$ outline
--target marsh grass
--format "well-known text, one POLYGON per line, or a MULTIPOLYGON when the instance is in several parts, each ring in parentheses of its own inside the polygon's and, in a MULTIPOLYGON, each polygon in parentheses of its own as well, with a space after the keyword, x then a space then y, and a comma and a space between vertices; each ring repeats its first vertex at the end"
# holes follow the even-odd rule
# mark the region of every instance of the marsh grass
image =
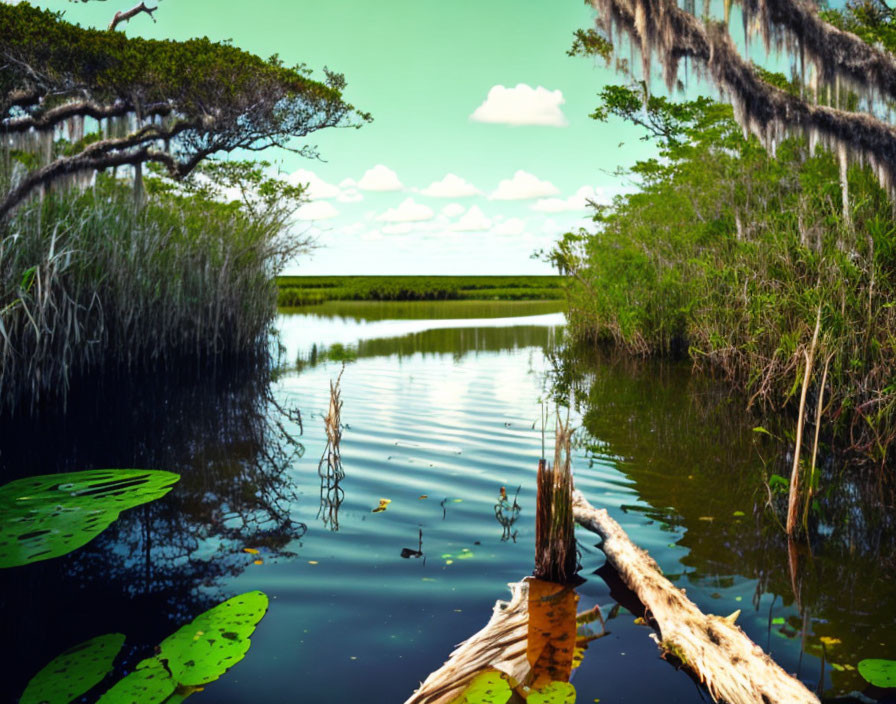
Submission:
POLYGON ((34 412, 44 404, 64 403, 72 379, 114 369, 162 370, 173 365, 264 354, 276 303, 275 276, 286 260, 308 247, 308 241, 285 232, 283 212, 257 213, 205 197, 156 193, 137 214, 131 189, 111 179, 100 178, 95 186, 82 192, 69 191, 30 201, 0 228, 0 413, 34 412))
POLYGON ((347 276, 343 277, 317 276, 284 276, 278 278, 278 304, 282 306, 299 306, 320 303, 333 300, 376 301, 438 301, 461 300, 558 300, 564 297, 562 277, 556 276, 347 276))

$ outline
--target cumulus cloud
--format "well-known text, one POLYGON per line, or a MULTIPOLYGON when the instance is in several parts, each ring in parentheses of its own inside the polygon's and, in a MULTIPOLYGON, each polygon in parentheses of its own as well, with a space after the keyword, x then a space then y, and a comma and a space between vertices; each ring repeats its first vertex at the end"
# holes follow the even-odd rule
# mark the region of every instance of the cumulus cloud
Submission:
POLYGON ((363 200, 363 196, 357 188, 350 187, 341 191, 338 197, 339 202, 348 203, 358 202, 363 200))
POLYGON ((335 198, 341 194, 340 188, 323 180, 312 171, 304 169, 300 169, 291 173, 287 178, 288 183, 294 186, 307 185, 308 189, 305 194, 312 200, 335 198))
POLYGON ((339 216, 339 211, 328 201, 314 201, 303 205, 296 211, 296 217, 300 220, 322 220, 339 216))
POLYGON ((493 231, 495 235, 506 235, 513 236, 522 234, 525 230, 525 222, 520 218, 516 217, 512 217, 496 226, 493 231))
POLYGON ((474 205, 450 228, 455 231, 481 231, 490 230, 492 223, 491 219, 487 217, 479 207, 474 205))
POLYGON ((489 195, 490 200, 517 200, 539 198, 556 195, 559 191, 553 184, 547 181, 542 181, 532 174, 518 169, 511 179, 501 180, 496 190, 489 195))
POLYGON ((547 213, 555 213, 579 210, 584 210, 588 208, 588 201, 592 201, 600 203, 608 203, 609 201, 603 189, 590 186, 583 186, 577 190, 575 194, 565 199, 561 198, 549 198, 541 199, 531 206, 531 210, 547 213))
MULTIPOLYGON (((357 183, 357 187, 363 190, 376 191, 392 191, 401 190, 403 186, 398 177, 396 172, 382 164, 378 164, 365 172, 361 179, 357 183)), ((345 184, 348 187, 352 184, 345 184)), ((346 179, 343 183, 350 180, 346 179)))
POLYGON ((452 173, 447 173, 441 181, 434 182, 420 192, 423 194, 431 197, 446 198, 458 198, 479 195, 481 191, 464 179, 452 173))
POLYGON ((478 122, 504 124, 513 126, 530 125, 565 127, 568 123, 560 107, 565 101, 561 90, 548 90, 541 86, 534 88, 526 84, 520 83, 514 88, 507 88, 500 84, 492 87, 483 103, 471 114, 470 119, 478 122))
POLYGON ((390 208, 376 217, 376 221, 393 222, 415 222, 428 220, 434 218, 434 211, 426 205, 415 202, 412 198, 408 197, 395 208, 390 208))
POLYGON ((462 214, 466 210, 465 207, 458 203, 451 203, 441 208, 440 214, 450 218, 456 217, 462 214))

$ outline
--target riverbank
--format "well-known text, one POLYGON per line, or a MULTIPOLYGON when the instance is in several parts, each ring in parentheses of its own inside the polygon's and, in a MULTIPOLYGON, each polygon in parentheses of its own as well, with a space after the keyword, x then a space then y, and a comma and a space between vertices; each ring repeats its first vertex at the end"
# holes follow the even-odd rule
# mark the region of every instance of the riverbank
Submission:
POLYGON ((282 308, 309 305, 336 300, 369 301, 433 301, 456 300, 559 300, 564 298, 563 276, 431 276, 281 276, 277 278, 278 303, 282 308))

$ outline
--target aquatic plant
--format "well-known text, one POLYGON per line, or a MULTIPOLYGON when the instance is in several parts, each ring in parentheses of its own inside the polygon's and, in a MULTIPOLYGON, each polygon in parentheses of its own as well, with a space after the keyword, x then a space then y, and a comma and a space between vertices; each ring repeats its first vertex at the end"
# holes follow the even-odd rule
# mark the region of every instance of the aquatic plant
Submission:
POLYGON ((571 466, 570 445, 572 434, 569 427, 569 420, 562 421, 558 410, 556 424, 555 453, 553 465, 548 465, 544 459, 539 461, 537 477, 537 491, 535 565, 534 574, 537 579, 553 582, 566 583, 575 577, 577 564, 572 506, 573 483, 571 466))
POLYGON ((167 494, 180 478, 178 474, 159 470, 109 469, 29 477, 9 483, 0 488, 0 568, 13 567, 64 555, 86 544, 114 522, 122 511, 153 501, 167 494))
POLYGON ((270 324, 276 311, 275 275, 288 259, 308 250, 310 239, 290 232, 287 223, 302 195, 278 179, 261 174, 262 165, 232 164, 209 167, 206 172, 216 189, 199 182, 176 187, 148 178, 149 199, 142 211, 134 213, 129 187, 109 178, 100 178, 95 187, 83 193, 65 192, 26 204, 0 227, 0 385, 5 390, 0 401, 0 414, 27 413, 55 404, 64 406, 71 384, 92 374, 112 374, 119 370, 167 370, 187 360, 197 369, 205 360, 248 359, 268 354, 270 324), (221 202, 220 190, 240 186, 271 192, 262 201, 221 202))

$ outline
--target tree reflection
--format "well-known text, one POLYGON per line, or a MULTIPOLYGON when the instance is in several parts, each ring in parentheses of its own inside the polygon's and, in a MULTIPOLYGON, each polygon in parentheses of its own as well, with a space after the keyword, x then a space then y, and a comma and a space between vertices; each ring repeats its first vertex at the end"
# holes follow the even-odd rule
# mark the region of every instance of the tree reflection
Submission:
POLYGON ((638 362, 566 349, 556 356, 554 393, 561 399, 573 392, 584 422, 580 444, 593 465, 610 463, 627 476, 642 505, 620 507, 622 511, 642 513, 645 531, 665 530, 673 541, 665 560, 677 560, 682 570, 667 576, 688 589, 707 611, 730 608, 711 599, 723 599, 725 590, 755 579, 754 610, 769 616, 744 622, 748 635, 801 668, 803 676, 817 681, 823 656, 832 694, 865 689, 865 683, 852 667, 861 659, 893 656, 892 624, 896 621, 896 596, 891 587, 896 574, 896 518, 884 489, 832 455, 823 459, 818 493, 810 515, 808 540, 789 545, 780 522, 786 510, 786 495, 769 490, 765 479, 772 473, 788 474, 791 446, 780 439, 792 421, 780 418, 783 430, 769 428, 774 435, 753 431, 759 422, 744 410, 746 403, 712 381, 691 375, 689 365, 650 361, 638 362))
POLYGON ((44 633, 44 638, 21 638, 16 654, 1 663, 9 684, 25 679, 56 653, 99 632, 127 632, 135 645, 158 642, 174 622, 186 621, 222 598, 220 580, 237 575, 257 563, 293 554, 307 527, 291 517, 298 493, 287 470, 303 453, 299 411, 286 407, 272 396, 270 366, 258 363, 247 368, 206 370, 176 379, 137 377, 109 381, 73 394, 67 414, 43 417, 42 422, 4 423, 0 470, 6 476, 108 467, 164 468, 182 475, 176 490, 161 500, 126 513, 92 543, 66 557, 2 572, 1 616, 12 634, 44 633))

